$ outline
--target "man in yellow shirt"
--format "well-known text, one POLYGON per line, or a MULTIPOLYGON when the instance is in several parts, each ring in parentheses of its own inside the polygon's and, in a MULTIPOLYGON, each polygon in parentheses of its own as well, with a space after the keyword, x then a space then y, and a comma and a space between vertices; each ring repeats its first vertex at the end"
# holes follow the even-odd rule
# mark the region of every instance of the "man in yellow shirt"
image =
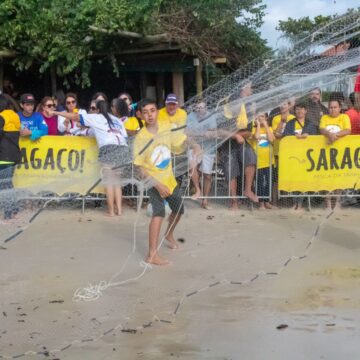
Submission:
MULTIPOLYGON (((319 128, 320 128, 320 133, 324 135, 327 139, 328 144, 331 145, 340 138, 351 134, 351 123, 350 119, 347 114, 341 114, 341 102, 338 100, 329 100, 329 114, 321 116, 319 128)), ((326 209, 333 210, 339 206, 339 197, 325 197, 326 209)), ((340 194, 342 191, 335 191, 334 194, 340 194)))
POLYGON ((166 122, 171 124, 177 127, 181 127, 185 125, 187 119, 187 115, 186 111, 180 108, 178 102, 176 94, 171 93, 167 95, 165 102, 165 107, 159 110, 158 119, 159 123, 166 122))
POLYGON ((170 123, 158 122, 158 110, 155 101, 145 99, 141 101, 141 108, 142 118, 145 122, 145 126, 140 130, 135 139, 134 148, 134 163, 140 170, 142 176, 151 187, 148 192, 149 198, 153 213, 149 228, 149 250, 146 262, 157 265, 167 265, 169 261, 161 257, 158 253, 158 241, 163 220, 165 216, 165 209, 164 200, 167 201, 172 211, 169 218, 169 222, 165 236, 171 249, 175 249, 178 247, 173 235, 174 230, 184 210, 182 197, 173 172, 171 157, 171 153, 182 153, 185 149, 185 145, 189 144, 194 151, 195 158, 201 157, 201 149, 199 145, 190 142, 185 135, 183 131, 177 131, 170 123))

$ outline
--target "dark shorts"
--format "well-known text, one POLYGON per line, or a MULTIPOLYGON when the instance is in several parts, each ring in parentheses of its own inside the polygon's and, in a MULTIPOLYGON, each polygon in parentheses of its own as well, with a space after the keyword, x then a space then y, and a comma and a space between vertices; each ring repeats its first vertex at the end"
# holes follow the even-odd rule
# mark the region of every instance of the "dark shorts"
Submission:
POLYGON ((242 168, 253 165, 256 166, 257 162, 256 154, 251 146, 246 142, 243 144, 237 144, 231 148, 230 152, 228 151, 222 153, 222 161, 221 161, 225 176, 228 181, 242 175, 242 168))
POLYGON ((159 193, 154 187, 148 190, 150 204, 152 205, 152 217, 165 217, 165 204, 164 200, 167 201, 173 213, 183 215, 184 213, 184 209, 183 200, 180 191, 179 187, 177 186, 171 195, 165 199, 162 198, 159 193))

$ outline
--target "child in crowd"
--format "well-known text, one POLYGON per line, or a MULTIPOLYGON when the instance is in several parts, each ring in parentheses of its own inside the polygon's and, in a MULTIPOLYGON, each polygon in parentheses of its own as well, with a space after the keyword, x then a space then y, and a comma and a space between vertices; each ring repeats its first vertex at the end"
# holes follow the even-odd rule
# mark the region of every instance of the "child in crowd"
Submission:
POLYGON ((257 113, 255 120, 255 126, 252 132, 251 144, 257 153, 257 196, 259 196, 259 207, 261 210, 268 209, 272 209, 272 205, 270 203, 271 188, 272 182, 271 180, 273 172, 273 166, 275 162, 272 146, 275 139, 275 137, 271 128, 268 124, 268 114, 264 112, 257 113))
POLYGON ((33 142, 43 136, 48 135, 48 127, 42 115, 38 112, 34 112, 35 102, 35 97, 31 94, 23 94, 20 98, 20 106, 22 111, 18 112, 19 118, 20 116, 21 126, 20 135, 23 137, 29 137, 33 142))

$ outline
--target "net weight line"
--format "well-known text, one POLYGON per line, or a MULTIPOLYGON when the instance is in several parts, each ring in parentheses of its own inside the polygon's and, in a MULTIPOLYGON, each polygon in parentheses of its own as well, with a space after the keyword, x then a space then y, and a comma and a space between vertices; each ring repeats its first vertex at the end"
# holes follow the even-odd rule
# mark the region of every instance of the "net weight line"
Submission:
MULTIPOLYGON (((119 330, 123 333, 133 333, 153 327, 155 323, 163 323, 167 325, 173 324, 181 308, 181 307, 187 299, 218 286, 221 285, 231 285, 242 286, 248 284, 250 284, 263 277, 267 277, 274 278, 274 276, 280 276, 282 272, 286 269, 291 262, 297 260, 299 261, 305 259, 309 256, 312 246, 318 237, 320 230, 332 216, 335 213, 332 211, 325 216, 321 223, 317 225, 304 251, 303 255, 299 256, 293 256, 288 258, 278 270, 268 272, 260 271, 246 279, 242 280, 232 280, 224 279, 213 282, 204 287, 193 291, 184 295, 177 304, 172 314, 172 320, 164 319, 160 319, 158 316, 154 315, 151 321, 147 322, 132 329, 127 328, 120 323, 113 327, 103 332, 97 337, 81 339, 75 339, 65 346, 59 349, 35 352, 36 351, 28 351, 21 354, 6 356, 8 355, 0 355, 0 359, 15 359, 27 356, 44 356, 55 355, 70 349, 77 345, 83 345, 86 343, 95 342, 110 334, 114 334, 119 330)), ((165 238, 163 236, 162 242, 165 238)))

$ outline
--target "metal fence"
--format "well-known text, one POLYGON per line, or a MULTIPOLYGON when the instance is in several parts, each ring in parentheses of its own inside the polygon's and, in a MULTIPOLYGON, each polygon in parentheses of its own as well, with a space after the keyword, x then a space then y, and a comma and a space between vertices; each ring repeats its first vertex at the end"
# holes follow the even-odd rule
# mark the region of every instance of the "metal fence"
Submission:
MULTIPOLYGON (((227 140, 224 144, 221 140, 216 139, 216 148, 214 165, 211 175, 211 188, 210 195, 205 198, 214 201, 219 200, 248 199, 244 194, 245 178, 245 172, 246 148, 251 146, 248 142, 246 146, 240 146, 232 141, 227 140), (233 168, 233 162, 240 161, 240 175, 236 176, 237 186, 237 196, 231 195, 229 180, 235 177, 231 172, 233 168)), ((287 192, 275 190, 275 193, 279 199, 307 199, 308 206, 311 207, 311 198, 344 197, 349 199, 356 198, 360 198, 360 192, 353 189, 347 189, 340 192, 329 192, 325 191, 300 193, 301 192, 287 192)), ((172 162, 175 175, 185 198, 188 199, 192 197, 192 188, 190 182, 189 172, 190 168, 187 154, 186 152, 177 156, 173 156, 172 162), (184 163, 188 165, 184 169, 184 163), (179 174, 179 167, 181 170, 179 174)), ((102 201, 106 199, 104 194, 89 193, 85 195, 70 193, 60 196, 53 193, 41 193, 33 196, 23 197, 21 199, 27 199, 63 201, 72 200, 77 201, 81 201, 83 212, 87 201, 102 201)), ((269 196, 265 196, 257 193, 258 185, 257 187, 259 169, 256 167, 253 188, 254 192, 260 199, 271 201, 274 193, 274 182, 276 182, 276 168, 273 167, 273 147, 269 142, 269 157, 268 161, 270 173, 267 192, 269 196)), ((129 184, 123 188, 123 198, 128 199, 138 199, 141 197, 147 198, 148 196, 146 189, 143 194, 140 194, 139 187, 135 184, 129 184)), ((257 159, 258 158, 259 146, 258 143, 253 151, 257 159)), ((204 173, 200 174, 200 184, 204 184, 204 173)), ((131 167, 131 174, 134 179, 134 166, 131 167)), ((205 199, 204 195, 198 199, 205 199)))

